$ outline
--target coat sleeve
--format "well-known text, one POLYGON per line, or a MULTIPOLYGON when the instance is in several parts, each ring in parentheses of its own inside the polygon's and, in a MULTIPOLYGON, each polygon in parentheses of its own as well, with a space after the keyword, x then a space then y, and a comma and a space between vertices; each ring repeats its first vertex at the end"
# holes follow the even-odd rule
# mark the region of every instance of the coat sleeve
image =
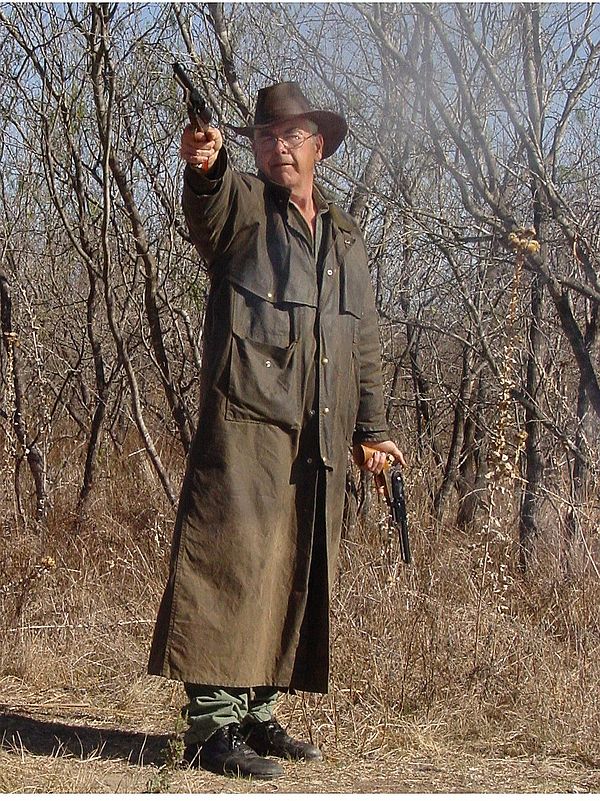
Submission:
POLYGON ((242 174, 233 171, 229 165, 226 150, 222 147, 218 158, 210 173, 206 175, 188 166, 184 169, 184 182, 182 205, 189 231, 193 242, 200 255, 207 261, 209 273, 217 256, 226 252, 241 228, 248 224, 247 211, 250 206, 249 200, 253 189, 252 182, 242 174))
POLYGON ((384 405, 382 367, 378 320, 373 289, 366 263, 366 252, 365 250, 362 275, 364 304, 362 317, 359 322, 357 341, 359 370, 359 403, 353 438, 354 444, 368 440, 381 441, 389 439, 389 434, 384 405))

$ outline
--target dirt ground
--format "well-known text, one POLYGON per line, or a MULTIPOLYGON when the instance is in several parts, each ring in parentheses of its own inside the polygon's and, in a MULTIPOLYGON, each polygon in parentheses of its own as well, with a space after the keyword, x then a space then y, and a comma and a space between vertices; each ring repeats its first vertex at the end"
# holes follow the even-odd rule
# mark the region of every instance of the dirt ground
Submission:
POLYGON ((582 793, 600 793, 600 765, 582 755, 580 759, 557 754, 540 756, 528 754, 505 756, 475 743, 467 743, 463 751, 425 746, 417 736, 413 747, 377 751, 358 758, 355 754, 324 744, 325 762, 314 765, 287 763, 284 778, 277 781, 259 782, 223 778, 195 769, 184 769, 165 765, 164 750, 169 739, 168 726, 154 724, 141 726, 141 716, 101 710, 74 698, 36 699, 26 702, 0 696, 0 793, 60 792, 83 793, 219 793, 582 793))

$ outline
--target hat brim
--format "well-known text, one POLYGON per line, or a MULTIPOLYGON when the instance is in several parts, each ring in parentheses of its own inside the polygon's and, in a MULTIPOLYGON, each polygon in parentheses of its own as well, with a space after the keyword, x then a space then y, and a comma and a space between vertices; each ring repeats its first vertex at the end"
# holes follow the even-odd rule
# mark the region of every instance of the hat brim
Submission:
POLYGON ((338 148, 346 135, 348 128, 346 120, 335 112, 324 110, 315 110, 296 115, 282 117, 265 124, 237 127, 232 125, 226 126, 239 134, 253 139, 255 131, 271 127, 273 125, 300 118, 311 120, 316 124, 324 140, 323 149, 323 159, 331 156, 338 148))

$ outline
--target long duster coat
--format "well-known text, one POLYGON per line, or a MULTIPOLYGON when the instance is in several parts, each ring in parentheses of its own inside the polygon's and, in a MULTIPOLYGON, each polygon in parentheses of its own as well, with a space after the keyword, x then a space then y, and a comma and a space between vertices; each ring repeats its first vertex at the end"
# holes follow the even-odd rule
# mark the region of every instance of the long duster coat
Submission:
POLYGON ((375 306, 363 240, 354 220, 330 202, 324 215, 320 256, 315 258, 308 238, 292 223, 289 192, 263 177, 232 171, 223 148, 211 179, 186 167, 183 202, 190 233, 208 267, 210 286, 204 327, 200 415, 183 482, 173 540, 170 574, 160 608, 150 654, 149 673, 192 683, 228 687, 272 686, 326 693, 329 673, 329 600, 340 540, 348 450, 353 441, 387 439, 382 392, 380 349, 375 306))

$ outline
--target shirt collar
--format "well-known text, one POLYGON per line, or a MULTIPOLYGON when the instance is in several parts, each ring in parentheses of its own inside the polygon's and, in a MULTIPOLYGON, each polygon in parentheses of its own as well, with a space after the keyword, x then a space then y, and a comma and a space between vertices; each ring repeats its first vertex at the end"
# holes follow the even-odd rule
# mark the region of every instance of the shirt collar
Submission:
MULTIPOLYGON (((276 198, 287 206, 290 202, 291 190, 273 182, 262 172, 262 171, 258 171, 258 177, 265 183, 276 198)), ((318 213, 328 211, 333 203, 325 194, 316 182, 313 185, 313 195, 317 208, 318 213)))

